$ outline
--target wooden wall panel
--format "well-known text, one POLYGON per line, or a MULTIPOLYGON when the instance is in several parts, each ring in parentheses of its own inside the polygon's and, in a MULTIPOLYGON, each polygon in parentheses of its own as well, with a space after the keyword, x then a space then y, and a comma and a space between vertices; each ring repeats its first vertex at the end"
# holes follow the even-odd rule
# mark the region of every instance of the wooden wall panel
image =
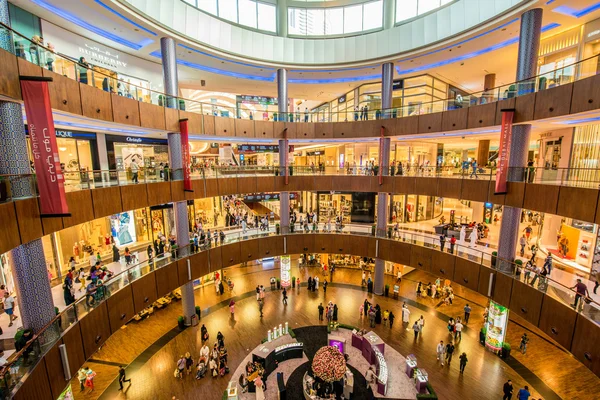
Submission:
POLYGON ((392 179, 394 179, 394 194, 411 194, 415 193, 416 187, 416 178, 412 177, 396 176, 392 179))
MULTIPOLYGON (((319 234, 315 235, 314 242, 314 246, 315 252, 322 253, 336 253, 335 239, 335 235, 331 234, 319 234)), ((303 235, 306 237, 311 235, 303 235)))
POLYGON ((301 122, 303 123, 295 123, 296 127, 296 138, 301 139, 310 139, 315 138, 315 124, 311 123, 307 123, 301 122))
POLYGON ((340 235, 343 240, 341 243, 341 247, 343 251, 338 250, 337 252, 340 254, 352 254, 360 256, 367 256, 368 254, 369 244, 370 238, 365 236, 340 235))
POLYGON ((218 180, 215 178, 207 178, 209 179, 204 179, 205 191, 205 197, 214 197, 219 195, 219 191, 218 180))
MULTIPOLYGON (((372 240, 370 246, 370 251, 372 248, 372 244, 374 243, 376 244, 377 252, 376 257, 385 260, 392 260, 392 255, 397 251, 396 246, 399 246, 400 242, 379 238, 373 238, 372 236, 372 240)), ((410 264, 410 255, 411 251, 408 247, 407 255, 408 254, 408 264, 410 264)))
POLYGON ((463 108, 443 112, 442 120, 441 131, 448 131, 466 129, 467 127, 467 116, 469 112, 470 108, 463 108))
MULTIPOLYGON (((169 132, 180 132, 180 127, 179 121, 180 119, 179 110, 175 109, 168 108, 164 108, 165 124, 165 129, 169 132)), ((201 133, 201 116, 198 116, 197 119, 200 120, 199 131, 192 131, 191 126, 188 119, 188 129, 190 133, 201 133)))
MULTIPOLYGON (((273 139, 284 139, 287 134, 289 138, 295 138, 296 124, 292 122, 274 121, 273 124, 273 139)), ((254 132, 254 127, 253 130, 254 132)))
MULTIPOLYGON (((200 132, 206 135, 216 135, 215 126, 215 117, 211 115, 200 115, 202 123, 200 127, 200 132)), ((195 120, 194 116, 197 114, 190 113, 186 113, 190 115, 181 118, 188 118, 190 122, 195 120)), ((190 132, 192 132, 191 125, 190 127, 190 132)), ((194 127, 198 124, 195 122, 194 127)), ((183 114, 180 112, 180 116, 183 114)))
POLYGON ((487 201, 488 194, 490 181, 482 179, 463 179, 462 182, 461 196, 460 199, 466 199, 474 201, 485 202, 487 201))
MULTIPOLYGON (((197 279, 201 277, 210 273, 209 259, 208 252, 203 251, 193 255, 189 258, 190 262, 191 276, 192 280, 197 279)), ((185 266, 185 268, 183 271, 178 261, 179 279, 180 282, 186 282, 188 278, 187 264, 186 260, 181 260, 185 266)))
MULTIPOLYGON (((195 278, 192 274, 191 278, 189 274, 188 275, 187 259, 180 259, 175 263, 177 264, 178 272, 179 286, 181 286, 185 284, 191 280, 195 278)), ((206 254, 206 255, 208 259, 208 252, 202 251, 204 252, 198 253, 201 254, 206 254)), ((190 262, 190 267, 192 267, 191 263, 191 259, 190 262)))
POLYGON ((556 211, 558 202, 559 191, 560 187, 559 186, 539 184, 528 184, 525 185, 525 191, 523 205, 524 208, 528 209, 556 215, 556 211))
POLYGON ((395 135, 409 135, 418 133, 420 117, 418 116, 410 116, 397 119, 395 127, 395 135))
POLYGON ((243 261, 247 261, 246 258, 242 259, 241 254, 241 247, 239 242, 234 242, 221 247, 221 253, 222 267, 225 268, 239 264, 243 261))
POLYGON ((554 299, 547 295, 544 295, 539 323, 538 327, 551 338, 567 349, 570 349, 571 345, 577 317, 575 310, 559 301, 554 299))
POLYGON ((10 249, 14 248, 22 243, 26 243, 43 236, 43 230, 37 198, 26 198, 28 199, 17 200, 13 203, 2 204, 0 216, 0 221, 2 221, 2 233, 8 236, 2 240, 2 244, 8 243, 15 244, 10 249))
POLYGON ((127 285, 117 292, 112 294, 107 300, 107 305, 111 331, 113 334, 129 321, 135 315, 133 299, 133 294, 131 285, 127 285))
POLYGON ((437 251, 432 251, 431 273, 438 276, 452 280, 454 276, 455 264, 455 259, 456 257, 448 253, 437 251))
MULTIPOLYGON (((184 119, 188 119, 188 127, 189 133, 199 134, 203 133, 207 135, 215 135, 214 116, 205 115, 205 116, 195 113, 183 111, 179 111, 179 119, 184 119)), ((177 122, 179 126, 179 120, 177 122)))
POLYGON ((48 86, 52 109, 68 112, 74 114, 82 115, 83 114, 80 90, 79 89, 79 84, 77 81, 45 69, 42 69, 43 76, 52 78, 53 80, 48 86))
POLYGON ((210 272, 212 272, 222 268, 223 267, 222 260, 221 252, 222 247, 217 247, 209 250, 209 260, 210 272))
POLYGON ((469 107, 468 116, 468 124, 467 128, 470 129, 482 127, 493 126, 495 122, 497 103, 488 103, 488 104, 480 105, 469 107))
MULTIPOLYGON (((0 253, 3 253, 21 245, 20 232, 19 233, 20 227, 18 223, 20 217, 18 217, 15 209, 15 205, 24 200, 19 200, 19 201, 0 204, 0 226, 3 226, 0 230, 0 253)), ((33 233, 38 233, 40 238, 42 232, 41 223, 38 217, 38 228, 33 233)))
POLYGON ((259 239, 259 257, 261 258, 272 257, 276 256, 280 254, 284 254, 283 243, 283 237, 279 236, 263 238, 259 239))
POLYGON ((287 250, 287 254, 299 254, 311 251, 315 249, 315 235, 302 235, 296 234, 294 235, 289 235, 285 236, 286 240, 287 250))
POLYGON ((520 208, 523 206, 524 197, 525 193, 525 183, 521 182, 507 182, 507 192, 505 195, 505 204, 509 206, 520 208))
POLYGON ((102 302, 86 316, 80 320, 79 324, 81 328, 81 336, 83 340, 83 345, 86 359, 90 358, 96 351, 107 339, 111 334, 110 329, 110 325, 107 306, 106 302, 102 302))
POLYGON ((156 270, 155 269, 157 297, 162 297, 173 291, 179 287, 178 266, 178 262, 173 262, 165 266, 156 270))
POLYGON ((2 65, 2 72, 0 75, 0 94, 15 99, 21 99, 21 93, 19 77, 19 71, 16 56, 0 48, 0 65, 2 65))
POLYGON ((268 121, 255 121, 255 137, 258 138, 273 138, 274 134, 273 125, 274 124, 268 121))
POLYGON ((513 287, 511 296, 510 307, 511 313, 515 313, 534 325, 538 325, 540 317, 540 313, 542 306, 542 302, 544 295, 543 293, 528 285, 517 280, 513 280, 513 287))
MULTIPOLYGON (((182 180, 180 181, 170 181, 171 201, 174 202, 178 202, 186 200, 186 193, 184 190, 184 181, 182 180)), ((192 196, 192 200, 193 198, 195 196, 192 196)))
POLYGON ((157 300, 156 277, 155 273, 150 273, 136 280, 131 283, 134 303, 134 310, 137 314, 157 300))
POLYGON ((418 126, 418 133, 423 133, 440 132, 442 125, 442 118, 443 112, 439 112, 437 113, 419 115, 418 126))
POLYGON ((333 123, 325 122, 321 122, 323 123, 314 123, 315 127, 315 138, 322 139, 326 139, 333 138, 333 123))
MULTIPOLYGON (((215 117, 215 135, 220 136, 236 136, 235 125, 235 119, 227 117, 215 117)), ((272 123, 270 126, 272 130, 272 123)))
POLYGON ((490 182, 489 189, 488 198, 487 202, 489 202, 493 204, 504 204, 505 202, 505 195, 503 194, 495 194, 495 179, 491 181, 490 182))
MULTIPOLYGON (((60 353, 58 346, 62 344, 62 340, 57 341, 45 355, 43 361, 45 365, 53 399, 57 399, 68 384, 68 382, 65 378, 65 374, 63 368, 60 353)), ((26 386, 29 383, 25 383, 26 386)))
POLYGON ((42 224, 43 230, 45 235, 61 230, 64 228, 63 221, 62 217, 52 217, 50 218, 42 218, 42 224))
POLYGON ((249 240, 245 240, 240 243, 240 255, 242 262, 246 262, 253 261, 260 258, 259 241, 263 239, 253 239, 249 240))
POLYGON ((332 187, 338 188, 340 188, 335 190, 344 191, 352 191, 352 180, 359 177, 351 176, 333 176, 331 177, 332 183, 332 187))
MULTIPOLYGON (((432 272, 432 266, 433 252, 435 251, 424 247, 412 245, 410 248, 410 266, 414 268, 422 270, 428 272, 432 272)), ((433 271, 434 275, 437 272, 433 271)), ((392 247, 396 247, 393 244, 392 247)))
POLYGON ((95 218, 98 218, 122 212, 123 210, 121 203, 120 191, 120 187, 109 187, 107 188, 101 188, 92 190, 92 198, 95 218))
POLYGON ((289 177, 289 184, 286 190, 289 191, 307 191, 314 190, 314 177, 310 175, 302 175, 298 176, 293 176, 289 177))
POLYGON ((544 119, 570 114, 572 92, 573 90, 573 82, 565 84, 537 92, 534 113, 534 119, 544 119))
MULTIPOLYGON (((36 76, 40 77, 43 76, 43 69, 39 66, 24 59, 25 58, 17 57, 18 71, 19 75, 30 76, 36 76)), ((51 107, 54 108, 54 106, 51 107)))
POLYGON ((579 188, 575 187, 561 186, 559 192, 557 211, 557 215, 573 218, 588 222, 593 222, 595 217, 595 212, 597 207, 598 197, 598 189, 593 189, 579 188))
POLYGON ((468 260, 463 258, 457 257, 455 261, 455 268, 453 281, 457 283, 474 291, 478 290, 479 286, 480 264, 468 260))
POLYGON ((237 186, 238 178, 233 177, 231 178, 218 178, 217 180, 218 188, 218 192, 221 196, 225 195, 236 194, 238 193, 237 186))
POLYGON ((261 192, 267 192, 272 191, 275 185, 275 176, 257 176, 256 179, 256 192, 260 193, 261 192))
POLYGON ((94 218, 91 190, 83 190, 79 191, 65 193, 69 211, 72 215, 69 217, 63 217, 63 224, 65 228, 93 220, 94 218))
POLYGON ((437 195, 440 197, 458 199, 461 197, 462 185, 462 179, 438 179, 438 184, 437 195))
POLYGON ((13 398, 15 400, 52 400, 54 399, 48 379, 47 370, 46 366, 43 360, 37 364, 13 398))
POLYGON ((437 192, 438 181, 445 179, 431 178, 424 177, 420 177, 416 179, 415 194, 421 195, 436 196, 437 192))
POLYGON ((67 331, 63 335, 62 340, 66 347, 67 354, 69 361, 69 367, 72 376, 76 376, 77 371, 81 365, 83 365, 86 359, 80 327, 80 323, 76 323, 69 327, 67 331))
POLYGON ((257 193, 257 176, 251 176, 249 177, 241 177, 237 178, 237 194, 257 193))
POLYGON ((148 199, 147 188, 145 184, 139 184, 135 185, 127 185, 120 188, 122 204, 123 210, 133 210, 149 206, 148 199))
MULTIPOLYGON (((113 117, 114 122, 136 126, 140 126, 140 106, 145 103, 116 94, 111 94, 113 117)), ((162 119, 164 127, 164 113, 162 119)))
POLYGON ((597 345, 600 341, 600 330, 596 324, 579 313, 575 325, 575 330, 571 347, 571 353, 589 369, 598 376, 600 376, 600 346, 597 345))
POLYGON ((488 294, 490 279, 495 280, 495 271, 490 268, 480 264, 479 282, 477 291, 488 298, 488 294))
POLYGON ((253 120, 239 119, 235 119, 235 129, 236 137, 253 138, 255 137, 254 122, 253 120))
POLYGON ((513 284, 514 279, 511 277, 502 273, 497 272, 495 275, 495 280, 493 290, 493 294, 492 299, 496 302, 504 306, 509 307, 513 284))
POLYGON ((172 201, 171 196, 171 189, 170 182, 157 182, 155 183, 150 183, 146 184, 147 192, 148 203, 150 206, 169 203, 172 201))
POLYGON ((573 82, 573 91, 570 112, 574 114, 587 111, 595 110, 600 108, 600 75, 596 75, 573 82))
POLYGON ((79 83, 83 116, 106 121, 112 121, 113 119, 112 105, 111 100, 110 93, 86 84, 79 83))
POLYGON ((513 98, 506 99, 496 102, 497 106, 496 108, 496 112, 495 125, 501 125, 502 115, 502 110, 505 109, 514 109, 516 100, 513 96, 513 98))
POLYGON ((361 130, 357 129, 360 124, 353 122, 338 122, 332 124, 333 130, 333 138, 351 138, 355 132, 360 134, 361 130))
POLYGON ((166 128, 165 113, 165 108, 154 104, 150 103, 139 102, 140 124, 143 128, 158 129, 163 130, 166 128))
POLYGON ((536 93, 532 93, 526 95, 520 96, 515 99, 515 112, 513 122, 517 123, 522 122, 527 122, 533 120, 534 116, 534 110, 536 98, 536 93))

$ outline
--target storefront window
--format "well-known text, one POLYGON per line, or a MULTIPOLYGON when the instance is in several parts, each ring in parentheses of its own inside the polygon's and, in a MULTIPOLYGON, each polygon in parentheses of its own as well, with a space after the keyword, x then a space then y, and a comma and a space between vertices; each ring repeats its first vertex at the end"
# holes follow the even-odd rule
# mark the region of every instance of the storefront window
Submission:
POLYGON ((586 125, 584 126, 576 127, 573 137, 569 174, 568 180, 573 181, 577 181, 584 185, 588 182, 597 182, 600 178, 600 173, 598 172, 600 156, 600 125, 586 125))

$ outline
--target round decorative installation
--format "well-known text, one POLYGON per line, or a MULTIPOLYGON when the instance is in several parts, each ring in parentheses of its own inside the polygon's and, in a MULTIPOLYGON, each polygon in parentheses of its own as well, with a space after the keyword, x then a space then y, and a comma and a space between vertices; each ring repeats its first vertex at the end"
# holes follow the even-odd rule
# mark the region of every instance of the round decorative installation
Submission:
POLYGON ((346 371, 346 362, 344 356, 336 347, 330 346, 326 346, 318 350, 315 354, 312 364, 312 370, 315 376, 326 382, 334 382, 342 379, 346 371))

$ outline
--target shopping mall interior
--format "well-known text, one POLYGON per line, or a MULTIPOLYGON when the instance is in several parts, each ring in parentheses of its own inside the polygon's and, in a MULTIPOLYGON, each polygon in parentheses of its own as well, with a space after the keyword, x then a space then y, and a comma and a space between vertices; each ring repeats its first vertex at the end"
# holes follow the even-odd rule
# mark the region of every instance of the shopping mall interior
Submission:
POLYGON ((600 379, 600 122, 600 2, 587 0, 23 0, 0 0, 0 317, 0 399, 36 400, 157 399, 292 400, 345 399, 595 399, 600 379))

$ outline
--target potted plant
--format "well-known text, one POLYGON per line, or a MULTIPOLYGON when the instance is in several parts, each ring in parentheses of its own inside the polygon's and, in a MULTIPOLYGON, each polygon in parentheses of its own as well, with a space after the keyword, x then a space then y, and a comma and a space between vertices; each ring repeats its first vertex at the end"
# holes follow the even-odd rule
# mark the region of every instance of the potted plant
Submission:
POLYGON ((276 234, 279 235, 280 233, 280 224, 278 223, 275 225, 276 229, 276 234))
POLYGON ((375 236, 376 232, 376 225, 374 225, 376 224, 372 225, 371 231, 371 235, 374 236, 375 236))
POLYGON ((201 316, 201 310, 200 306, 195 306, 195 312, 198 317, 198 320, 200 320, 201 316))
POLYGON ((291 223, 289 227, 290 229, 290 233, 294 233, 294 229, 295 225, 294 223, 291 223))
POLYGON ((514 261, 515 267, 515 273, 518 278, 521 274, 522 269, 523 261, 519 259, 518 259, 514 261))
POLYGON ((292 288, 295 288, 296 286, 296 279, 294 275, 292 278, 292 288))
POLYGON ((492 254, 491 259, 491 263, 492 267, 494 267, 496 266, 497 258, 497 251, 493 251, 492 254))
POLYGON ((289 167, 289 176, 293 176, 293 166, 289 166, 288 169, 289 167))
POLYGON ((388 239, 391 239, 392 238, 393 228, 394 227, 390 226, 388 228, 388 239))
POLYGON ((277 278, 276 281, 277 288, 278 290, 281 289, 281 283, 279 278, 277 278))
POLYGON ((390 287, 389 284, 386 284, 384 288, 384 292, 386 298, 387 297, 389 296, 389 291, 390 287))
POLYGON ((487 329, 485 324, 480 330, 479 337, 479 341, 481 345, 485 345, 485 338, 487 333, 487 329))
POLYGON ((380 166, 377 165, 373 166, 373 172, 374 176, 378 176, 379 174, 379 167, 380 166))
POLYGON ((500 352, 500 356, 504 359, 507 359, 510 355, 511 349, 511 345, 507 342, 503 342, 502 347, 500 352))
POLYGON ((185 327, 185 321, 183 316, 178 316, 177 323, 178 321, 178 326, 182 331, 185 327))

